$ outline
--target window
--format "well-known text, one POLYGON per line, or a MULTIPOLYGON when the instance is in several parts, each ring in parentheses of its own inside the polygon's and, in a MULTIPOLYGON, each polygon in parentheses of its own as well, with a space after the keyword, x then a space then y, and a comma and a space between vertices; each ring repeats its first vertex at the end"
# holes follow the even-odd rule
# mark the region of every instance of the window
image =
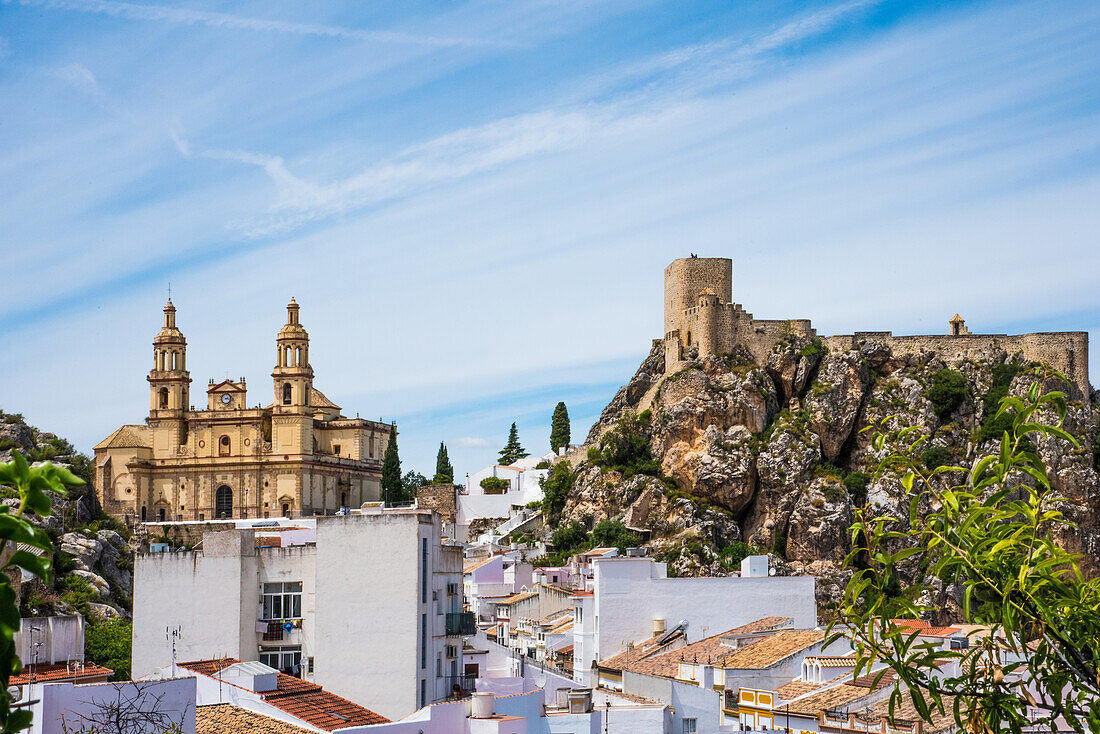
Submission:
POLYGON ((147 510, 145 506, 142 506, 141 511, 141 522, 145 522, 147 518, 147 510))
POLYGON ((166 511, 163 507, 158 509, 158 522, 165 522, 166 516, 166 511))
POLYGON ((428 557, 427 542, 427 538, 422 538, 422 556, 421 571, 422 603, 427 603, 427 592, 428 584, 427 563, 428 557))
POLYGON ((426 669, 427 651, 427 614, 422 613, 421 618, 421 669, 426 669))
POLYGON ((259 658, 261 663, 287 674, 296 675, 300 672, 301 652, 301 645, 294 646, 261 647, 259 658))
POLYGON ((160 408, 164 409, 168 408, 168 403, 169 393, 167 388, 161 388, 159 391, 160 408))
POLYGON ((682 721, 682 734, 695 734, 696 730, 696 718, 684 718, 682 721))
POLYGON ((262 609, 262 620, 301 619, 302 582, 267 583, 263 584, 262 609))
POLYGON ((427 705, 426 696, 426 680, 422 679, 420 682, 420 707, 427 705))
POLYGON ((221 485, 217 490, 215 496, 215 518, 227 518, 232 517, 233 494, 231 488, 225 485, 221 485))
POLYGON ((219 438, 219 456, 228 456, 230 453, 231 444, 229 436, 224 435, 219 438))
POLYGON ((292 401, 292 388, 290 383, 284 383, 282 392, 284 405, 290 405, 292 401))
POLYGON ((340 505, 342 507, 346 507, 347 503, 346 492, 342 492, 341 494, 340 505))
POLYGON ((341 445, 337 444, 333 444, 333 454, 339 456, 341 453, 341 445))

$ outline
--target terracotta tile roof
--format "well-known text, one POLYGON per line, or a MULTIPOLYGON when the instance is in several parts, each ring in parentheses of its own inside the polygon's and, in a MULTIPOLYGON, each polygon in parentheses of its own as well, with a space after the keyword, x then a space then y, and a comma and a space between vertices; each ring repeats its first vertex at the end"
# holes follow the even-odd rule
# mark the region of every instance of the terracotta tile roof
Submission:
POLYGON ((875 671, 853 679, 847 682, 851 685, 866 688, 873 688, 876 690, 892 685, 897 679, 897 673, 889 669, 882 677, 876 686, 875 681, 880 671, 875 671))
POLYGON ((554 654, 563 654, 572 653, 574 650, 574 646, 575 645, 571 644, 558 649, 554 651, 554 654))
POLYGON ((823 683, 815 683, 803 681, 799 678, 777 688, 774 692, 777 699, 781 701, 786 701, 813 692, 822 688, 827 684, 823 683))
MULTIPOLYGON (((682 645, 684 640, 683 633, 679 634, 662 645, 658 646, 658 641, 667 633, 662 633, 636 644, 617 654, 598 663, 598 667, 610 670, 630 670, 636 672, 647 672, 638 668, 638 664, 647 659, 669 651, 673 645, 682 645)), ((673 676, 678 668, 678 663, 675 663, 673 676)))
POLYGON ((494 556, 488 556, 490 557, 472 563, 464 566, 463 570, 463 574, 471 573, 471 572, 493 560, 494 556))
POLYGON ((196 706, 196 734, 312 734, 314 730, 301 727, 226 703, 196 706))
POLYGON ((594 596, 594 592, 587 590, 580 590, 574 591, 570 596, 574 598, 581 597, 587 597, 594 596))
POLYGON ((919 633, 921 636, 934 637, 949 637, 962 631, 956 627, 931 627, 926 629, 921 629, 919 633))
MULTIPOLYGON (((267 703, 315 727, 328 731, 347 727, 390 722, 385 717, 325 690, 318 685, 278 672, 276 690, 257 694, 267 703)), ((178 665, 199 674, 214 677, 221 670, 240 661, 232 658, 186 662, 178 665)))
POLYGON ((830 656, 808 655, 804 660, 809 663, 815 663, 824 668, 855 667, 857 660, 854 655, 848 656, 830 656))
POLYGON ((872 693, 867 689, 844 684, 840 684, 802 697, 793 699, 789 702, 790 710, 811 715, 815 715, 822 711, 847 705, 856 700, 870 695, 872 693))
MULTIPOLYGON (((105 679, 113 674, 114 670, 91 663, 84 664, 80 667, 71 667, 66 663, 59 664, 40 664, 35 666, 34 677, 36 683, 68 681, 81 682, 87 679, 101 678, 105 679)), ((30 666, 25 666, 20 673, 10 678, 10 685, 20 686, 30 683, 30 666)))
POLYGON ((130 448, 151 448, 151 443, 147 426, 139 425, 124 425, 94 447, 93 449, 130 448))
POLYGON ((924 620, 914 619, 893 619, 889 620, 898 627, 915 629, 920 628, 925 629, 930 628, 930 624, 924 620))
POLYGON ((749 669, 758 670, 765 669, 824 640, 824 632, 809 630, 782 630, 756 641, 723 657, 715 663, 726 669, 749 669))
POLYGON ((506 606, 538 596, 537 590, 532 592, 523 592, 514 594, 503 598, 496 602, 497 606, 506 606))
POLYGON ((555 627, 549 630, 550 634, 562 634, 569 631, 573 629, 574 625, 573 621, 570 619, 555 627))
MULTIPOLYGON (((933 733, 951 729, 955 726, 953 712, 954 696, 943 696, 944 714, 940 715, 934 709, 931 722, 924 723, 922 729, 925 733, 933 733)), ((903 695, 894 712, 894 721, 920 721, 921 717, 913 705, 911 697, 903 695)), ((870 705, 872 710, 871 715, 878 717, 889 717, 889 699, 887 698, 870 705)))

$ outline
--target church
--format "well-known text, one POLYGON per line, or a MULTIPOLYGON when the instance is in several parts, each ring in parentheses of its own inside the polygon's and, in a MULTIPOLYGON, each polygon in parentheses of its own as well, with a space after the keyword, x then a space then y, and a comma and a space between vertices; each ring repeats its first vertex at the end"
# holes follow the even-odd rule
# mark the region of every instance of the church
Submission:
POLYGON ((176 324, 176 310, 170 299, 164 308, 164 324, 153 341, 153 364, 147 378, 150 392, 149 413, 143 424, 123 425, 95 447, 96 485, 104 511, 129 523, 149 521, 197 521, 222 518, 296 516, 332 513, 343 507, 357 507, 380 496, 382 458, 389 439, 391 424, 343 416, 340 408, 313 386, 308 333, 299 322, 299 305, 292 299, 287 308, 287 322, 277 334, 272 404, 248 406, 245 380, 208 383, 205 409, 196 410, 190 402, 191 379, 187 369, 186 340, 176 324))

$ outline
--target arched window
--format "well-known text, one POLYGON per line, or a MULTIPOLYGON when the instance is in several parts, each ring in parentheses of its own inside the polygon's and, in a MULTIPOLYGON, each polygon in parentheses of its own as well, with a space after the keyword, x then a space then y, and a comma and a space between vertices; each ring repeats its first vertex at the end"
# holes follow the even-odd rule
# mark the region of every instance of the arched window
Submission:
POLYGON ((166 387, 162 387, 159 391, 159 407, 166 410, 169 406, 168 402, 169 398, 169 392, 166 387))
POLYGON ((687 341, 685 346, 691 346, 692 340, 692 335, 690 329, 687 333, 687 341))
POLYGON ((341 494, 340 505, 342 507, 346 507, 347 505, 346 492, 342 492, 341 494))
POLYGON ((289 504, 285 503, 282 506, 282 515, 285 517, 290 517, 290 508, 289 504))
POLYGON ((230 439, 227 435, 222 435, 219 440, 219 456, 226 456, 230 455, 231 444, 230 439))
POLYGON ((290 383, 284 383, 283 388, 283 405, 290 405, 292 402, 292 388, 290 383))
POLYGON ((143 523, 146 522, 147 516, 147 509, 144 505, 141 508, 141 520, 143 523))
POLYGON ((178 354, 174 349, 171 353, 171 369, 174 370, 178 369, 178 354))
POLYGON ((166 518, 166 511, 163 507, 158 509, 158 522, 164 522, 166 518))
POLYGON ((289 346, 285 348, 284 361, 284 366, 291 366, 291 349, 289 346))
POLYGON ((233 494, 231 488, 224 484, 217 489, 215 497, 215 518, 229 518, 233 516, 233 494))

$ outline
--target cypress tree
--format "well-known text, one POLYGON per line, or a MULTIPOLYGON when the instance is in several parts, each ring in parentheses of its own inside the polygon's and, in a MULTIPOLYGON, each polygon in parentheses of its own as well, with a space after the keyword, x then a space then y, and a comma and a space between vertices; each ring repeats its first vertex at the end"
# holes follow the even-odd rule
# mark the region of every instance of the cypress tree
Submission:
POLYGON ((519 440, 515 421, 511 425, 508 439, 506 445, 499 453, 499 464, 507 466, 529 455, 523 448, 519 440))
POLYGON ((381 499, 386 505, 391 505, 400 501, 404 495, 401 470, 397 444, 397 436, 395 424, 391 424, 391 430, 389 440, 384 454, 382 470, 381 489, 381 499))
POLYGON ((444 443, 441 441, 439 450, 437 454, 437 460, 435 474, 433 478, 433 483, 438 484, 449 483, 453 483, 454 477, 454 472, 452 464, 449 460, 448 451, 444 443))
POLYGON ((556 453, 563 447, 568 447, 570 440, 570 423, 567 408, 564 402, 559 402, 553 412, 550 436, 550 445, 552 450, 556 453))

